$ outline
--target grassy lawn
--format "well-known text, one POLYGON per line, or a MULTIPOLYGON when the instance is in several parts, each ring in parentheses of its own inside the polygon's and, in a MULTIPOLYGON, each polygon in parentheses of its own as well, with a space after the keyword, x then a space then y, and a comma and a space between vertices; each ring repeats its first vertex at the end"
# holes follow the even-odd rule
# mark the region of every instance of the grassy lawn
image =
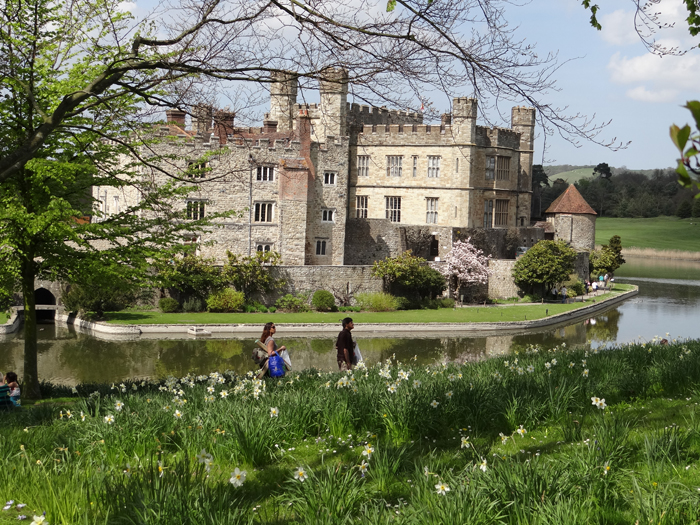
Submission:
MULTIPOLYGON (((346 316, 352 317, 356 324, 367 323, 455 323, 478 322, 503 322, 541 319, 547 316, 570 311, 592 303, 592 298, 583 303, 579 302, 567 304, 555 303, 536 304, 494 305, 483 307, 472 306, 463 308, 431 310, 415 310, 388 312, 355 312, 345 313, 341 312, 329 313, 312 312, 302 313, 192 313, 162 313, 158 311, 135 311, 111 312, 107 314, 107 322, 114 324, 263 324, 272 319, 277 323, 307 323, 338 324, 340 319, 346 316)), ((631 285, 617 284, 611 294, 617 294, 635 288, 631 285)))
POLYGON ((700 341, 687 341, 664 346, 651 343, 601 351, 563 347, 531 347, 520 354, 461 364, 438 362, 427 367, 393 360, 349 373, 307 371, 261 381, 228 373, 151 382, 134 381, 119 385, 78 386, 74 394, 70 388, 44 385, 54 399, 3 415, 2 454, 0 458, 0 500, 11 502, 0 515, 0 524, 17 523, 18 515, 38 516, 45 512, 50 525, 147 523, 155 525, 292 524, 569 524, 696 523, 700 518, 700 341))
POLYGON ((0 324, 5 324, 9 319, 9 314, 2 312, 0 312, 0 324))
POLYGON ((596 244, 606 244, 613 235, 619 235, 622 240, 623 247, 651 248, 657 250, 667 250, 700 251, 700 219, 679 219, 675 217, 659 217, 653 218, 628 219, 624 218, 598 218, 596 222, 596 244))

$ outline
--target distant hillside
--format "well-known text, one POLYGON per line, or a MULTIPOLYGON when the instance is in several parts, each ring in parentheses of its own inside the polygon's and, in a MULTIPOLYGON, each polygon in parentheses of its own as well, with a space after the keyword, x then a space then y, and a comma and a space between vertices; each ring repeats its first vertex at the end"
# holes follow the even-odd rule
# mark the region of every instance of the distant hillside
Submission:
MULTIPOLYGON (((545 166, 544 169, 551 183, 560 178, 564 180, 568 183, 574 183, 581 179, 593 176, 594 165, 586 166, 562 165, 545 166)), ((626 171, 642 174, 650 178, 658 169, 630 169, 623 166, 619 168, 611 167, 613 174, 617 174, 626 171)), ((666 168, 662 170, 673 169, 671 168, 666 168)))

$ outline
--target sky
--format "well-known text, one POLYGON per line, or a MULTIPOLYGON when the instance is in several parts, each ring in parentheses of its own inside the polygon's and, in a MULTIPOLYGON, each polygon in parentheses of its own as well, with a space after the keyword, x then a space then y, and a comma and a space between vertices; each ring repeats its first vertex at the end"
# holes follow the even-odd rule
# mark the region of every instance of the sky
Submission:
MULTIPOLYGON (((539 56, 546 56, 548 52, 557 52, 561 66, 554 76, 559 91, 550 91, 542 100, 552 106, 568 107, 567 114, 578 113, 591 117, 599 124, 611 121, 598 137, 601 142, 616 140, 617 144, 630 144, 618 151, 584 140, 578 147, 557 136, 548 137, 546 151, 544 137, 540 131, 535 142, 535 163, 585 165, 595 165, 604 162, 616 168, 645 169, 676 167, 678 154, 669 137, 670 124, 684 125, 693 121, 690 113, 682 107, 688 100, 700 99, 700 37, 691 37, 684 20, 687 15, 682 0, 660 0, 656 8, 664 22, 676 22, 675 27, 659 31, 655 36, 657 42, 689 51, 682 56, 657 56, 650 53, 641 41, 634 27, 635 0, 599 0, 598 18, 604 29, 598 31, 589 24, 590 13, 581 6, 581 0, 513 0, 517 4, 506 7, 506 17, 517 37, 535 45, 539 56)), ((158 0, 123 1, 123 7, 137 16, 155 4, 158 0)), ((436 109, 448 102, 436 100, 436 109)), ((467 88, 462 96, 469 96, 471 90, 467 88)), ((513 105, 525 104, 517 101, 513 105)))
MULTIPOLYGON (((688 50, 694 43, 697 48, 679 57, 668 56, 660 57, 650 54, 635 31, 632 0, 601 0, 598 16, 603 28, 600 32, 590 26, 587 12, 578 0, 533 0, 528 4, 510 9, 508 17, 511 24, 518 25, 517 34, 536 44, 542 55, 546 51, 558 51, 560 63, 573 58, 556 73, 559 92, 550 94, 552 105, 569 105, 571 111, 595 116, 598 122, 612 121, 599 137, 631 143, 627 148, 615 151, 590 143, 584 143, 578 148, 556 137, 549 139, 548 149, 544 156, 548 164, 594 165, 604 161, 611 166, 644 169, 675 167, 678 152, 670 140, 668 131, 671 124, 685 125, 693 122, 689 111, 681 107, 689 100, 700 99, 700 37, 690 37, 684 19, 686 15, 682 0, 662 0, 657 9, 666 21, 679 21, 674 28, 660 31, 656 36, 658 42, 688 50)), ((536 163, 543 159, 541 134, 536 141, 536 163)))

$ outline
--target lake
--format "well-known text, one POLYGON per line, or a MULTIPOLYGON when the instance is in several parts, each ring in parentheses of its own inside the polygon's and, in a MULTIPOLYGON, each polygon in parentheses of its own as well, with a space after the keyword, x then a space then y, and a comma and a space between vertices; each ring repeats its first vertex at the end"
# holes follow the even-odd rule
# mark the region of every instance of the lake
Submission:
MULTIPOLYGON (((364 357, 370 364, 393 355, 402 360, 415 357, 419 363, 428 363, 444 357, 461 362, 477 360, 506 353, 534 344, 550 347, 560 344, 600 346, 650 339, 670 333, 670 338, 700 338, 700 262, 658 260, 628 258, 628 262, 616 274, 616 281, 639 285, 639 295, 590 319, 563 326, 514 335, 471 337, 452 336, 445 334, 441 337, 379 338, 358 334, 358 340, 364 357)), ((59 384, 118 382, 127 379, 151 379, 228 370, 243 372, 256 369, 250 356, 253 347, 251 339, 223 339, 189 340, 185 339, 114 341, 96 338, 70 328, 45 324, 39 332, 39 374, 43 379, 59 384)), ((327 337, 287 338, 281 330, 276 341, 289 347, 295 369, 313 367, 324 370, 337 370, 333 346, 334 340, 327 337)), ((7 336, 0 336, 0 370, 22 372, 23 341, 21 332, 7 336)))

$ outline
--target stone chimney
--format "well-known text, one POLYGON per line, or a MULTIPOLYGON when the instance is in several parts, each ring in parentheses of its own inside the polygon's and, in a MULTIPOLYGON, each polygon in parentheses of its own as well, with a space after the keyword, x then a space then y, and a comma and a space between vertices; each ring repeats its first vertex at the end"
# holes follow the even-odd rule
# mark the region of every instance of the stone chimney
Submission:
POLYGON ((263 133, 273 133, 277 132, 278 122, 274 120, 271 120, 269 113, 265 113, 263 121, 263 133))
POLYGON ((192 114, 193 125, 192 126, 192 130, 198 134, 210 133, 212 128, 213 112, 212 106, 200 104, 193 107, 192 114))
POLYGON ((185 127, 185 121, 186 113, 183 111, 175 109, 167 109, 166 112, 166 123, 172 123, 184 130, 185 127))
POLYGON ((235 113, 225 110, 217 110, 214 115, 214 133, 219 139, 219 144, 222 145, 227 143, 228 136, 234 134, 234 125, 235 113))
POLYGON ((297 136, 301 145, 300 156, 307 160, 308 166, 310 170, 312 169, 311 156, 311 120, 307 109, 301 109, 297 117, 297 136))

